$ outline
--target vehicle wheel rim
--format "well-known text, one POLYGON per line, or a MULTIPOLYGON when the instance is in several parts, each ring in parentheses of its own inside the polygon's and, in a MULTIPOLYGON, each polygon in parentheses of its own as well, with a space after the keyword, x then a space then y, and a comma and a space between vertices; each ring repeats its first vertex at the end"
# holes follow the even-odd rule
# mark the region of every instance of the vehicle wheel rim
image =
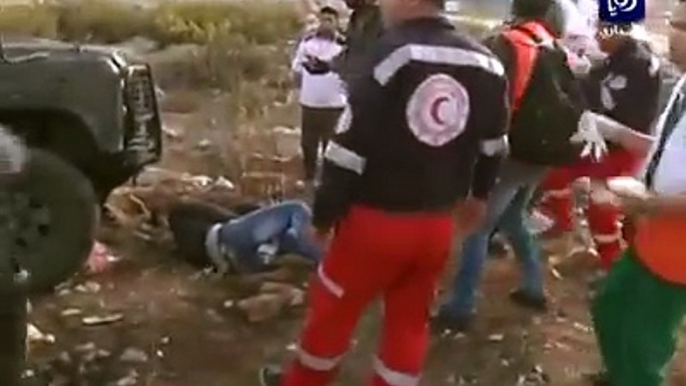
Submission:
POLYGON ((16 222, 16 228, 15 245, 18 249, 19 255, 24 257, 34 255, 39 251, 51 232, 51 215, 48 206, 39 200, 28 195, 17 195, 14 200, 15 204, 15 208, 18 214, 16 222))

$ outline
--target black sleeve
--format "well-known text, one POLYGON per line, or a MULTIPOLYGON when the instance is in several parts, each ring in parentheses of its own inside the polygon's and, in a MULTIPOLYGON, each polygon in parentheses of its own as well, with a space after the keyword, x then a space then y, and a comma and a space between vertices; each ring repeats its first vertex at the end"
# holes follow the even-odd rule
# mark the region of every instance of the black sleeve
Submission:
POLYGON ((659 69, 659 63, 658 58, 654 57, 650 59, 644 58, 628 62, 623 72, 627 78, 626 88, 615 94, 616 98, 616 106, 611 113, 611 117, 639 132, 647 134, 651 132, 652 126, 658 113, 660 98, 661 76, 659 69))
MULTIPOLYGON (((516 76, 516 55, 512 43, 502 34, 496 34, 485 39, 483 43, 499 60, 502 64, 505 70, 505 74, 510 85, 514 80, 516 76)), ((513 96, 509 95, 507 96, 510 98, 513 96)))
MULTIPOLYGON (((359 181, 365 167, 371 141, 371 130, 375 125, 371 122, 383 105, 382 88, 369 77, 368 81, 362 79, 351 84, 349 90, 349 105, 345 110, 340 118, 334 135, 327 147, 324 157, 323 171, 321 184, 316 192, 313 208, 313 225, 319 229, 326 229, 335 225, 347 212, 359 181)), ((384 48, 380 45, 375 51, 381 52, 384 48)))
POLYGON ((490 75, 481 82, 484 86, 474 91, 470 97, 474 102, 470 103, 474 111, 474 125, 479 134, 480 142, 480 153, 474 169, 471 191, 472 196, 481 199, 487 198, 497 179, 502 158, 507 154, 507 131, 509 126, 510 114, 508 91, 508 83, 504 76, 498 77, 490 75))

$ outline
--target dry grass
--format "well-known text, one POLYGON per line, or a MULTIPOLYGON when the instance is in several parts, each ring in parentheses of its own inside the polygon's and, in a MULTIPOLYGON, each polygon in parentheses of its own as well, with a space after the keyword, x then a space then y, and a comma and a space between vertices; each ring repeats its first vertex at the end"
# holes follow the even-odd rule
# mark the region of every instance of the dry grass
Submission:
MULTIPOLYGON (((283 67, 288 61, 288 40, 296 37, 301 27, 297 11, 291 3, 257 0, 250 0, 226 2, 222 1, 166 2, 156 7, 142 8, 114 1, 100 0, 84 0, 76 4, 51 5, 35 3, 27 5, 0 6, 0 32, 9 35, 29 35, 38 37, 90 43, 115 44, 137 37, 141 37, 154 41, 162 48, 173 45, 186 44, 198 45, 197 57, 187 58, 179 75, 195 86, 199 85, 220 88, 233 92, 239 92, 251 89, 259 89, 270 97, 283 98, 282 91, 287 85, 288 73, 283 71, 283 67)), ((245 114, 254 114, 259 112, 252 100, 245 114)))
POLYGON ((228 1, 165 2, 158 6, 149 8, 138 7, 115 1, 101 0, 84 0, 76 4, 41 4, 37 2, 19 5, 0 6, 0 31, 7 33, 29 34, 40 37, 106 43, 116 43, 138 36, 148 37, 164 45, 169 44, 190 43, 205 44, 222 34, 239 35, 252 44, 272 44, 296 32, 300 26, 296 9, 289 3, 258 0, 228 1))

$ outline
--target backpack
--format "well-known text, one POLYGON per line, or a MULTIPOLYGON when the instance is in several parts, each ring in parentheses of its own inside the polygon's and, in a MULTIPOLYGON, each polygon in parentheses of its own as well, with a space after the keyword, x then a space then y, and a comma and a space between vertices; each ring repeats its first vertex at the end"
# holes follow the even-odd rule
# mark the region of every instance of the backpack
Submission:
POLYGON ((526 25, 515 26, 502 34, 514 47, 517 59, 515 69, 517 74, 523 76, 513 81, 513 113, 509 132, 510 154, 513 159, 532 164, 555 166, 567 165, 579 160, 584 144, 572 144, 569 139, 577 132, 580 118, 587 105, 578 81, 568 65, 566 52, 554 39, 544 40, 526 25))

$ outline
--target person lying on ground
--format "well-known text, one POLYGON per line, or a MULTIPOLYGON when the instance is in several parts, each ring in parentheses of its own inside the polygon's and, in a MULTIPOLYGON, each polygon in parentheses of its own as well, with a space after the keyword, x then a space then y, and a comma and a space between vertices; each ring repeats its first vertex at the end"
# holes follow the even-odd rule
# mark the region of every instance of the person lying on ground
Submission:
POLYGON ((255 206, 242 206, 227 210, 211 204, 196 202, 179 202, 171 206, 169 217, 169 224, 178 252, 182 258, 193 265, 205 267, 214 266, 220 274, 232 273, 247 274, 264 272, 275 268, 275 264, 281 256, 295 254, 315 263, 320 261, 323 252, 311 238, 309 232, 311 221, 311 210, 305 203, 298 201, 288 201, 263 207, 255 206))

